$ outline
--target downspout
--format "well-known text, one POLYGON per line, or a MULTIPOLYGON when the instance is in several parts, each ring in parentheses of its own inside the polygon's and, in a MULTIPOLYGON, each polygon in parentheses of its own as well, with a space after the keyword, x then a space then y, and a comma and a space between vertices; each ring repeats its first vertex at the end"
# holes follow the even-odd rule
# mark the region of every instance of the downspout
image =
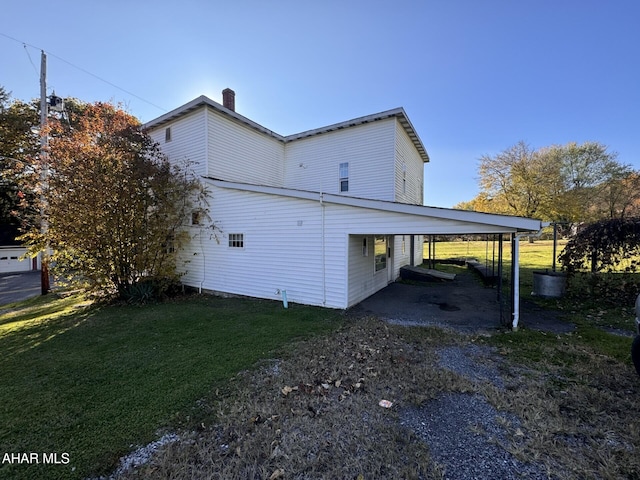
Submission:
POLYGON ((512 330, 517 332, 518 328, 520 308, 519 301, 519 241, 522 236, 534 237, 539 238, 542 233, 544 228, 551 224, 547 222, 541 222, 541 228, 536 234, 515 234, 514 236, 512 256, 512 262, 514 266, 513 271, 513 277, 512 281, 513 285, 513 301, 512 324, 512 330))
POLYGON ((519 276, 519 241, 521 235, 515 234, 512 244, 512 254, 513 274, 512 278, 513 290, 513 301, 512 324, 512 330, 517 332, 519 320, 519 276))
POLYGON ((325 255, 325 214, 324 195, 321 191, 319 200, 321 209, 321 260, 322 264, 321 268, 322 274, 322 286, 323 296, 322 305, 326 307, 326 278, 325 255))
POLYGON ((198 293, 202 295, 203 285, 206 279, 206 260, 204 247, 203 242, 203 238, 202 225, 199 228, 199 235, 198 233, 199 239, 200 248, 202 259, 202 279, 200 282, 199 289, 198 293))
MULTIPOLYGON (((205 157, 204 176, 208 178, 209 172, 209 130, 208 126, 209 112, 209 107, 205 105, 204 112, 204 134, 205 142, 204 146, 205 152, 205 157)), ((206 261, 203 243, 203 229, 201 225, 199 228, 199 238, 200 248, 202 255, 202 268, 203 270, 202 279, 200 282, 199 290, 198 294, 202 294, 203 285, 206 280, 206 261)))

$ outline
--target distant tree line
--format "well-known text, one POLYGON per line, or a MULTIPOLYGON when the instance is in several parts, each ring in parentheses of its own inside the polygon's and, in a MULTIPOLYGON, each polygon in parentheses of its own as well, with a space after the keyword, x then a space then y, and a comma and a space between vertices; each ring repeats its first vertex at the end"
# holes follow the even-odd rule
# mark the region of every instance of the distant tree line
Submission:
POLYGON ((572 224, 595 221, 610 218, 621 218, 640 215, 640 173, 627 164, 620 163, 617 159, 617 154, 598 142, 571 143, 534 149, 522 141, 497 154, 481 156, 478 167, 480 192, 474 199, 458 204, 455 208, 484 212, 514 215, 572 224))

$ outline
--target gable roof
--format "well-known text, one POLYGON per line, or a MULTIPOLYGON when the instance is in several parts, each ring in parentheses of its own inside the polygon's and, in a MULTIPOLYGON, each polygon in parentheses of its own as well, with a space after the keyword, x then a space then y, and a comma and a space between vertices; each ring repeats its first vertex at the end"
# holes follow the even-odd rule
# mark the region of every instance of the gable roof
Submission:
POLYGON ((208 107, 250 128, 284 143, 288 143, 300 139, 366 124, 373 122, 395 117, 400 123, 411 140, 425 163, 429 161, 428 153, 403 108, 401 107, 353 119, 323 127, 285 136, 280 135, 206 97, 203 95, 163 115, 144 124, 143 129, 147 130, 154 129, 174 120, 199 108, 208 107))

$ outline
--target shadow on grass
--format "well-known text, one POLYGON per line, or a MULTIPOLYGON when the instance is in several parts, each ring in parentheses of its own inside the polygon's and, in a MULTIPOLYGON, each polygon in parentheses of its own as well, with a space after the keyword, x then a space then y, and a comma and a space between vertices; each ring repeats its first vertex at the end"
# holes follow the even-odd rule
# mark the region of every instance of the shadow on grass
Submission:
POLYGON ((69 299, 57 299, 47 314, 45 306, 38 303, 24 305, 24 311, 18 306, 1 317, 6 330, 0 337, 0 348, 3 352, 0 364, 0 452, 64 452, 70 454, 68 465, 0 465, 0 478, 80 478, 107 473, 133 445, 152 441, 160 429, 191 424, 196 413, 197 401, 261 359, 286 351, 291 341, 335 329, 340 323, 338 313, 318 308, 293 305, 286 311, 276 302, 191 297, 160 304, 144 306, 113 306, 77 311, 69 299))
POLYGON ((37 297, 18 303, 8 305, 0 314, 0 349, 5 359, 29 350, 55 338, 73 328, 80 326, 92 314, 85 310, 87 305, 81 296, 73 295, 61 297, 51 294, 46 297, 37 297))

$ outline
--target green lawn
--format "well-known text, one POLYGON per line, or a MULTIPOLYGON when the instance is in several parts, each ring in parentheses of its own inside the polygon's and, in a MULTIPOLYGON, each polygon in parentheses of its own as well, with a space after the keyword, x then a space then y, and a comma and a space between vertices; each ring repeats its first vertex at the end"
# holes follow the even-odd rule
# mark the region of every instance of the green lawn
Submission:
MULTIPOLYGON (((335 330, 342 325, 340 313, 325 309, 295 305, 285 310, 280 302, 195 296, 149 306, 93 306, 78 296, 36 298, 0 308, 0 454, 36 453, 41 461, 44 454, 56 454, 63 463, 58 465, 0 463, 0 478, 33 479, 82 478, 110 473, 122 455, 159 437, 164 433, 184 428, 192 430, 216 420, 208 405, 215 404, 216 390, 224 393, 238 373, 267 358, 286 358, 295 340, 335 330)), ((576 305, 563 299, 548 302, 548 306, 565 310, 579 328, 573 333, 563 337, 524 330, 517 334, 499 335, 490 341, 511 351, 510 355, 528 362, 558 357, 559 363, 575 361, 565 355, 566 346, 577 343, 579 352, 587 344, 597 358, 613 358, 629 366, 629 339, 604 332, 601 327, 613 326, 630 330, 633 324, 632 305, 606 309, 576 305)), ((531 285, 531 271, 551 267, 551 242, 538 241, 533 244, 521 242, 522 295, 529 295, 526 284, 531 285)), ((436 258, 473 257, 484 262, 487 246, 484 242, 439 242, 436 247, 436 258)), ((510 244, 505 242, 505 263, 510 263, 510 244)))
MULTIPOLYGON (((537 240, 533 243, 529 243, 526 238, 520 241, 520 261, 521 288, 529 294, 533 286, 533 271, 552 269, 553 259, 553 240, 537 240)), ((435 247, 435 260, 452 258, 475 259, 490 266, 495 259, 496 270, 497 272, 498 255, 498 242, 490 241, 458 241, 436 242, 435 247)), ((503 244, 503 266, 505 278, 510 279, 511 257, 511 242, 506 240, 503 244)), ((558 240, 557 245, 557 254, 559 255, 566 244, 566 240, 558 240)), ((424 259, 428 259, 428 245, 424 243, 424 259)), ((556 269, 560 270, 560 264, 556 261, 556 269)))
POLYGON ((130 451, 132 446, 144 444, 157 438, 162 431, 212 420, 205 408, 195 408, 218 388, 223 389, 238 372, 249 368, 261 359, 284 355, 293 340, 336 329, 340 324, 339 314, 325 309, 292 305, 286 311, 279 302, 207 297, 195 297, 149 306, 89 306, 79 297, 59 298, 51 296, 2 307, 0 318, 0 455, 35 451, 41 463, 45 454, 57 453, 60 465, 1 463, 0 478, 32 479, 79 478, 111 472, 120 456, 130 451))
MULTIPOLYGON (((544 299, 532 296, 533 284, 533 272, 547 269, 551 270, 553 258, 553 240, 537 240, 530 244, 525 237, 520 243, 520 297, 532 300, 543 306, 565 312, 568 320, 576 324, 578 328, 576 334, 603 354, 615 357, 621 361, 630 362, 629 346, 631 341, 611 333, 607 333, 606 329, 613 329, 625 331, 629 334, 633 333, 635 316, 633 300, 626 305, 607 306, 598 298, 584 299, 584 295, 578 300, 571 295, 558 299, 544 299)), ((490 266, 494 255, 494 246, 491 240, 487 242, 481 241, 453 241, 436 243, 435 252, 435 259, 462 258, 466 259, 473 258, 490 266)), ((503 247, 505 288, 508 293, 510 287, 511 242, 505 241, 503 247)), ((559 240, 556 247, 558 256, 566 244, 566 240, 559 240)), ((428 245, 424 244, 424 259, 428 258, 428 245)), ((495 259, 497 266, 498 246, 496 241, 495 248, 495 259)), ((436 267, 451 271, 446 265, 436 265, 436 267)), ((531 337, 539 337, 538 333, 530 333, 531 337)), ((561 267, 558 262, 555 266, 559 272, 561 267)), ((533 351, 539 351, 534 343, 533 351)))

